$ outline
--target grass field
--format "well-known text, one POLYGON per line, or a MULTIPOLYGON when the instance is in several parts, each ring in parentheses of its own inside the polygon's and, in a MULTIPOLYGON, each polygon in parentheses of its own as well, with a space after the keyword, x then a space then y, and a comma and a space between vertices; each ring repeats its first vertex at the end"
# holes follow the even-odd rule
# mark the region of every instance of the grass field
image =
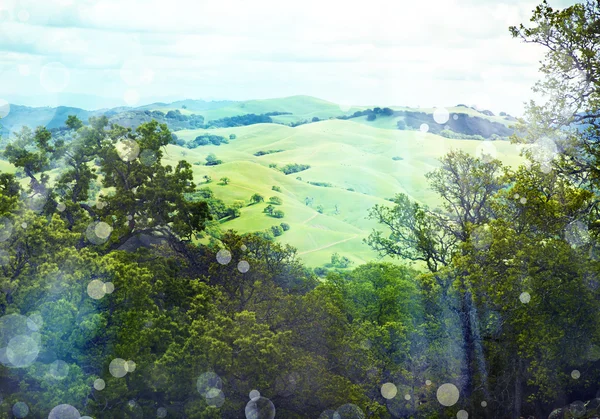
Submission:
MULTIPOLYGON (((192 150, 174 145, 167 146, 163 164, 173 164, 182 159, 202 165, 192 165, 196 182, 202 186, 204 175, 210 175, 213 180, 208 186, 229 205, 236 200, 248 201, 255 192, 265 197, 280 196, 284 202, 279 208, 286 213, 283 219, 272 218, 263 213, 266 203, 247 206, 241 209, 241 217, 221 223, 222 229, 233 229, 242 233, 260 230, 285 222, 292 228, 276 239, 294 246, 307 266, 318 266, 329 262, 332 253, 337 252, 358 264, 375 259, 376 255, 362 241, 377 225, 367 218, 368 210, 376 204, 390 203, 385 200, 402 191, 413 199, 436 207, 436 197, 428 190, 424 175, 438 166, 438 158, 452 149, 461 149, 473 154, 482 150, 493 153, 507 165, 516 165, 520 160, 516 146, 507 142, 486 142, 467 140, 451 140, 430 133, 397 130, 397 117, 379 117, 374 121, 367 121, 366 116, 349 120, 327 119, 367 108, 361 107, 345 108, 333 103, 307 96, 295 96, 287 98, 216 104, 200 103, 194 111, 179 109, 184 114, 197 113, 209 120, 250 113, 260 114, 276 111, 293 113, 274 117, 275 122, 286 123, 318 117, 326 120, 293 128, 279 124, 260 124, 241 127, 207 130, 184 130, 175 132, 183 140, 192 140, 203 132, 228 137, 233 133, 237 137, 228 144, 204 146, 192 150), (288 175, 268 166, 273 163, 280 167, 288 163, 309 164, 311 169, 288 175), (205 157, 212 152, 225 163, 217 166, 204 166, 205 157), (254 152, 280 149, 284 151, 257 157, 254 152), (330 182, 331 187, 315 186, 307 182, 330 182), (219 184, 220 177, 228 177, 232 181, 227 185, 219 184), (272 186, 280 186, 281 192, 272 191, 272 186), (307 196, 313 202, 306 205, 307 196)), ((485 116, 470 108, 456 107, 447 109, 452 113, 465 113, 505 123, 502 118, 485 116)), ((0 160, 0 171, 14 171, 14 167, 0 160)), ((393 107, 393 109, 429 112, 434 110, 393 107)), ((166 112, 176 107, 165 105, 157 109, 166 112)))
MULTIPOLYGON (((520 160, 516 146, 507 142, 485 142, 465 140, 451 140, 428 133, 382 129, 349 120, 329 120, 293 128, 272 124, 260 124, 242 127, 210 130, 213 134, 227 136, 234 133, 237 138, 228 144, 205 146, 190 150, 172 145, 168 146, 166 160, 173 163, 180 159, 203 163, 210 152, 225 162, 217 166, 193 166, 196 180, 201 183, 203 175, 210 175, 214 181, 208 184, 218 197, 229 203, 238 200, 248 201, 252 194, 259 193, 267 199, 271 196, 279 196, 284 200, 281 208, 286 214, 283 220, 267 216, 262 211, 266 203, 243 207, 241 217, 222 224, 222 228, 245 232, 261 230, 284 221, 292 227, 278 239, 296 247, 301 257, 308 265, 315 266, 328 262, 332 253, 337 252, 357 263, 373 260, 376 256, 362 241, 376 225, 366 218, 369 208, 376 204, 386 203, 386 199, 402 191, 420 202, 435 206, 436 198, 427 187, 424 175, 439 165, 437 159, 452 149, 461 149, 474 154, 483 146, 490 147, 505 164, 516 165, 520 160), (290 163, 310 164, 310 169, 289 175, 268 167, 272 162, 280 166, 290 163), (252 155, 259 150, 281 149, 285 151, 256 157, 252 155), (308 181, 332 183, 332 187, 311 186, 308 181), (217 181, 224 176, 230 178, 230 185, 220 185, 217 181), (312 197, 312 206, 305 205, 305 197, 312 197), (281 187, 281 194, 271 190, 273 185, 281 187), (316 211, 320 204, 323 208, 323 215, 316 211), (399 161, 392 160, 394 156, 402 157, 399 161)), ((177 131, 177 135, 189 141, 207 130, 177 131)))

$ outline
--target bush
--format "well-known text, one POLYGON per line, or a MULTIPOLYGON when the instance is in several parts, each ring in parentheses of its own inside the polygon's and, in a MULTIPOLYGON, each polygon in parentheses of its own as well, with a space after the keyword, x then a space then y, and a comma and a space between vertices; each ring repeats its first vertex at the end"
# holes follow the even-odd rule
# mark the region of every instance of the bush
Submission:
POLYGON ((206 166, 212 166, 217 165, 222 163, 222 160, 219 160, 216 156, 215 154, 211 153, 205 158, 206 160, 206 166))
POLYGON ((317 208, 316 208, 319 213, 323 214, 324 210, 323 206, 322 205, 318 205, 317 208))
POLYGON ((392 160, 396 161, 403 160, 403 158, 399 156, 394 156, 393 158, 392 156, 392 160))
POLYGON ((273 213, 273 217, 278 218, 284 218, 284 212, 280 210, 275 210, 273 213))
POLYGON ((268 167, 271 168, 275 169, 277 168, 277 164, 275 163, 270 163, 268 167))
POLYGON ((281 192, 281 188, 278 186, 272 186, 272 190, 273 190, 277 192, 281 192))
POLYGON ((281 170, 284 174, 288 175, 294 173, 306 170, 310 168, 311 167, 310 165, 293 163, 294 164, 288 164, 281 168, 281 170))
POLYGON ((269 198, 269 203, 272 204, 276 205, 280 205, 282 204, 282 200, 281 198, 276 196, 273 196, 269 198))
POLYGON ((237 138, 238 137, 234 134, 230 134, 229 137, 230 140, 233 140, 237 138))
POLYGON ((271 227, 271 230, 274 236, 277 237, 282 235, 283 234, 283 230, 282 227, 278 226, 279 225, 275 225, 271 227))
POLYGON ((315 186, 324 187, 332 187, 332 184, 327 182, 315 182, 309 181, 308 183, 315 186))
POLYGON ((406 124, 404 120, 398 120, 397 123, 397 128, 400 130, 405 130, 406 128, 406 124))
POLYGON ((326 276, 328 272, 327 268, 323 267, 315 267, 313 270, 316 276, 322 277, 326 276))
POLYGON ((285 223, 281 223, 280 225, 283 230, 284 231, 288 231, 290 228, 289 224, 285 223))

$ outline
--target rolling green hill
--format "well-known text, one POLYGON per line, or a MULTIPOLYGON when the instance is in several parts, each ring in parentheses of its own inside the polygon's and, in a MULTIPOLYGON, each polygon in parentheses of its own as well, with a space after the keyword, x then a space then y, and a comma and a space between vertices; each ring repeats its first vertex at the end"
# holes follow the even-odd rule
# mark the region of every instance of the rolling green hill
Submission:
MULTIPOLYGON (((358 264, 373 260, 376 256, 362 241, 376 225, 366 218, 369 209, 402 191, 416 200, 435 207, 435 197, 427 188, 424 175, 439 165, 437 159, 451 149, 461 149, 474 154, 483 150, 494 153, 507 164, 513 165, 520 161, 516 146, 504 141, 480 141, 447 139, 431 133, 397 129, 398 116, 381 116, 370 122, 365 116, 344 120, 327 118, 352 114, 368 107, 343 108, 336 104, 307 96, 294 96, 287 98, 238 102, 208 102, 187 100, 168 104, 152 104, 138 108, 137 112, 178 110, 184 115, 196 114, 210 120, 253 113, 286 112, 291 114, 274 116, 274 124, 259 124, 228 128, 181 130, 175 131, 179 139, 188 142, 200 135, 236 136, 227 144, 201 146, 193 149, 172 145, 167 146, 164 164, 174 164, 182 158, 192 163, 196 182, 202 186, 204 174, 214 179, 209 185, 216 197, 231 205, 236 199, 248 203, 253 194, 258 193, 267 199, 273 195, 282 198, 284 204, 276 207, 286 213, 283 219, 273 218, 262 212, 267 203, 244 206, 241 210, 241 217, 220 223, 223 229, 233 229, 242 233, 263 230, 286 221, 292 228, 276 239, 295 246, 303 260, 310 266, 318 266, 329 262, 332 253, 337 252, 358 264), (288 164, 310 165, 310 169, 287 175, 269 165, 276 165, 280 168, 288 164), (224 163, 214 166, 204 166, 208 153, 213 153, 224 163), (310 121, 315 116, 326 120, 293 127, 281 124, 306 120, 310 121), (231 180, 227 186, 219 183, 221 176, 231 180), (278 151, 256 157, 257 152, 274 151, 278 151), (281 192, 272 191, 273 186, 281 187, 281 192)), ((448 108, 451 114, 462 114, 461 118, 476 117, 493 122, 507 123, 503 118, 485 115, 473 109, 462 107, 448 108)), ((45 107, 39 116, 34 108, 14 107, 15 112, 23 113, 25 121, 43 120, 50 111, 45 107)), ((433 109, 392 108, 398 111, 433 113, 433 109)), ((17 113, 6 119, 17 126, 22 124, 17 113)), ((118 109, 112 115, 128 115, 136 110, 118 109)), ((11 170, 11 166, 3 162, 2 170, 11 170)))
POLYGON ((306 263, 313 266, 328 262, 332 253, 337 252, 358 264, 377 257, 362 241, 376 224, 366 218, 368 209, 402 191, 414 199, 435 206, 435 197, 428 189, 423 175, 438 166, 437 159, 451 149, 461 149, 474 154, 486 147, 486 152, 495 151, 498 157, 507 164, 516 165, 520 160, 516 146, 505 141, 487 142, 464 140, 452 140, 426 133, 375 128, 352 120, 328 120, 294 128, 273 124, 260 124, 236 128, 178 131, 178 136, 189 141, 202 134, 237 135, 229 144, 203 146, 191 150, 172 145, 168 146, 165 160, 171 164, 181 159, 204 164, 206 155, 213 153, 224 163, 216 166, 193 166, 196 180, 201 183, 204 175, 210 175, 214 181, 208 184, 217 197, 228 203, 238 200, 248 201, 251 195, 258 193, 266 197, 279 196, 284 200, 281 208, 286 214, 284 219, 271 218, 262 212, 267 203, 248 206, 241 210, 241 217, 223 223, 222 228, 246 232, 266 229, 283 221, 292 227, 278 239, 296 247, 306 263), (269 167, 270 163, 281 167, 289 163, 309 164, 310 169, 288 175, 269 167), (226 176, 232 181, 227 185, 220 185, 217 180, 226 176), (256 157, 256 151, 284 150, 256 157), (331 187, 314 186, 307 182, 331 183, 331 187), (281 194, 270 189, 273 185, 281 187, 281 194), (306 197, 312 198, 312 205, 306 205, 306 197), (323 207, 322 215, 316 210, 319 205, 323 207), (393 160, 397 156, 402 160, 393 160))

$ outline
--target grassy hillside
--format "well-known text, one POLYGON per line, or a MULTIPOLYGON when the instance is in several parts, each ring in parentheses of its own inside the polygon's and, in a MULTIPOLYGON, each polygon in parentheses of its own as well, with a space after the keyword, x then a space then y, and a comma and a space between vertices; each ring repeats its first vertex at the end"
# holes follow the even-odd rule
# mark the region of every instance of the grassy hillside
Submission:
POLYGON ((381 129, 348 120, 329 120, 293 128, 272 124, 261 124, 235 128, 179 131, 177 135, 188 141, 201 134, 210 133, 225 136, 235 134, 237 138, 228 144, 204 146, 191 150, 172 145, 168 147, 166 160, 173 163, 180 159, 204 163, 207 155, 212 152, 225 163, 217 166, 193 166, 196 179, 201 183, 203 175, 210 175, 214 181, 208 185, 218 197, 229 203, 238 200, 249 201, 251 194, 258 193, 265 197, 280 196, 284 202, 280 207, 286 214, 285 219, 275 219, 262 213, 265 203, 243 207, 241 217, 221 224, 224 229, 230 228, 243 232, 262 230, 285 221, 292 227, 279 239, 297 247, 302 258, 310 265, 319 265, 327 262, 334 251, 358 263, 377 257, 362 241, 376 224, 366 218, 368 209, 399 192, 405 192, 414 199, 435 206, 436 198, 428 189, 423 175, 438 166, 437 159, 451 149, 461 149, 474 154, 484 146, 491 146, 505 163, 515 165, 520 159, 515 145, 505 142, 485 142, 447 139, 428 133, 381 129), (311 169, 288 175, 268 167, 271 163, 280 167, 289 163, 309 164, 311 169), (256 157, 255 152, 280 149, 285 151, 256 157), (231 179, 230 185, 220 185, 217 180, 225 176, 231 179), (329 182, 331 187, 313 186, 309 182, 329 182), (273 185, 281 187, 281 193, 270 190, 273 185), (312 197, 312 205, 306 205, 305 197, 312 197), (320 204, 323 208, 323 215, 316 211, 320 204), (392 160, 395 155, 402 160, 392 160))
MULTIPOLYGON (((263 230, 286 221, 292 228, 277 239, 295 246, 306 263, 313 267, 329 262, 332 253, 337 252, 358 264, 375 259, 375 255, 362 241, 376 225, 366 218, 369 208, 386 202, 397 193, 402 192, 423 203, 436 207, 436 197, 428 190, 424 175, 439 165, 437 159, 453 148, 475 154, 482 149, 494 151, 506 164, 513 165, 520 161, 515 145, 505 142, 484 142, 468 140, 451 140, 430 133, 397 130, 397 117, 379 117, 374 121, 367 121, 366 116, 346 120, 326 119, 366 108, 342 109, 339 105, 307 96, 296 96, 287 98, 239 102, 220 102, 184 101, 168 104, 146 105, 144 109, 158 109, 164 112, 178 108, 182 114, 201 114, 208 120, 250 113, 287 112, 292 114, 272 117, 277 122, 292 122, 311 119, 315 116, 326 120, 294 127, 277 124, 259 124, 233 128, 182 130, 177 131, 177 137, 189 142, 201 134, 219 135, 228 138, 232 133, 237 137, 227 144, 204 146, 192 149, 171 145, 166 149, 165 164, 173 164, 182 159, 196 164, 192 166, 197 183, 202 185, 204 175, 210 175, 213 180, 209 185, 217 197, 230 204, 237 200, 248 201, 255 192, 265 197, 278 196, 284 201, 278 208, 286 213, 282 220, 263 214, 266 203, 247 206, 241 209, 241 217, 221 223, 222 228, 247 232, 263 230), (287 175, 269 166, 274 164, 281 167, 287 164, 310 164, 309 170, 287 175), (212 152, 224 163, 216 166, 205 166, 205 157, 212 152), (282 149, 278 152, 256 157, 255 152, 282 149), (227 185, 219 184, 220 177, 227 177, 232 181, 227 185), (272 191, 273 186, 281 187, 281 192, 272 191), (317 186, 308 182, 330 185, 317 186)), ((468 107, 448 108, 451 114, 455 112, 476 116, 498 122, 508 122, 499 117, 488 117, 468 107)), ((55 115, 37 114, 31 108, 15 109, 25 112, 31 122, 35 117, 56 120, 55 115)), ((398 109, 433 113, 433 109, 416 109, 393 107, 398 109)), ((10 165, 3 164, 0 170, 11 170, 10 165)))

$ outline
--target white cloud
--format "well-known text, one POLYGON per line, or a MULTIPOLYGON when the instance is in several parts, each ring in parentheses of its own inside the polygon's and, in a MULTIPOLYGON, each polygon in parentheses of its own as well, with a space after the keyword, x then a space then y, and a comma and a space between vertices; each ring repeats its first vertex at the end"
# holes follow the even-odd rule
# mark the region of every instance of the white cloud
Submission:
POLYGON ((134 86, 142 104, 146 96, 204 97, 208 95, 235 99, 272 97, 293 94, 310 94, 337 101, 345 100, 355 104, 451 105, 481 96, 496 111, 521 112, 521 103, 530 97, 530 87, 538 76, 537 69, 542 50, 511 38, 507 26, 527 21, 537 1, 506 1, 442 0, 414 2, 381 0, 375 4, 356 4, 341 0, 308 0, 293 3, 276 0, 228 0, 212 1, 170 0, 53 0, 42 2, 35 0, 5 0, 0 6, 9 20, 0 24, 0 67, 10 68, 2 73, 9 88, 5 94, 37 95, 40 86, 31 83, 31 77, 39 78, 41 67, 49 62, 61 62, 71 70, 68 91, 112 97, 122 103, 125 92, 134 86), (22 11, 29 13, 25 23, 17 18, 22 11), (29 76, 18 70, 23 65, 29 65, 29 76))

